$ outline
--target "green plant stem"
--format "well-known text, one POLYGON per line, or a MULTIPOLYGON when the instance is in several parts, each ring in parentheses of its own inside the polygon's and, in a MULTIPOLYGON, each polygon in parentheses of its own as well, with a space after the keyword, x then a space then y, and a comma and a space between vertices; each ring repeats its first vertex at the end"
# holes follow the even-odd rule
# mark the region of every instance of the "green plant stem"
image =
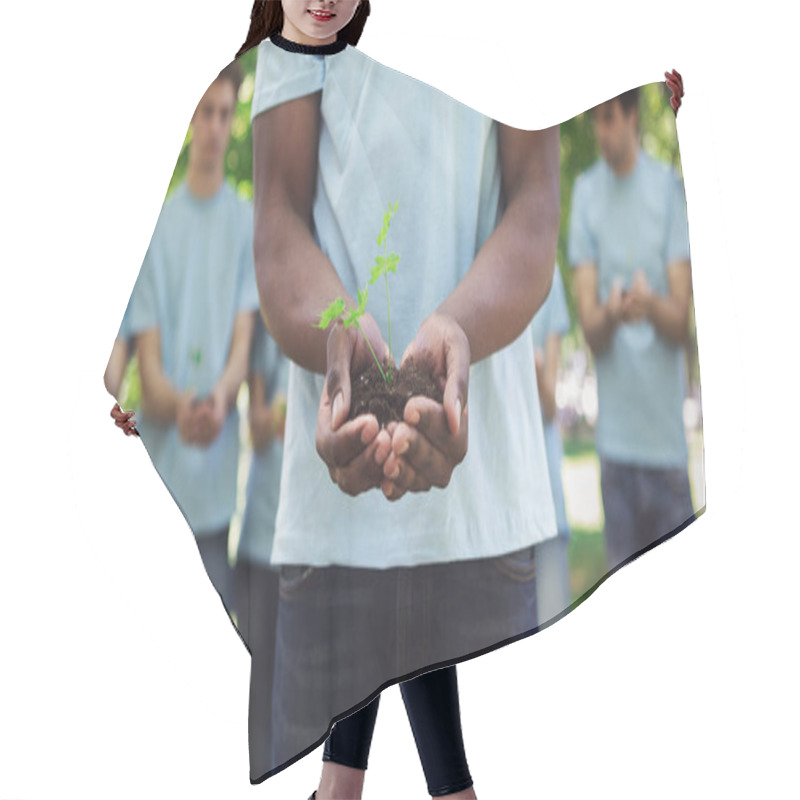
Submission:
MULTIPOLYGON (((388 273, 386 266, 386 261, 384 261, 384 275, 386 283, 387 299, 388 328, 389 340, 389 345, 390 359, 391 357, 392 350, 391 341, 391 320, 389 296, 388 273)), ((390 361, 389 372, 389 386, 391 383, 392 371, 390 361)), ((384 240, 384 257, 387 258, 387 246, 384 240)))
POLYGON ((380 372, 387 386, 389 385, 387 378, 375 353, 366 335, 360 325, 357 319, 355 323, 362 335, 374 358, 380 372))

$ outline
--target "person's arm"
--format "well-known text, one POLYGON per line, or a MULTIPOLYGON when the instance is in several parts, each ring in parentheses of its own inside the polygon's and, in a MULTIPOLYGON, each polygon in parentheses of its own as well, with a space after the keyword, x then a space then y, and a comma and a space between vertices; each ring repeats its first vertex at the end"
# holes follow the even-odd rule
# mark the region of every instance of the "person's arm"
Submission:
POLYGON ((141 397, 142 413, 165 426, 176 422, 180 394, 163 371, 161 355, 160 334, 158 327, 153 327, 138 333, 136 340, 136 347, 141 385, 141 397))
POLYGON ((479 361, 514 341, 527 326, 548 295, 552 283, 558 237, 560 209, 560 131, 558 125, 539 131, 526 131, 498 123, 498 139, 505 209, 498 225, 479 250, 470 269, 436 311, 453 317, 466 335, 470 345, 471 363, 479 361))
POLYGON ((255 117, 252 124, 255 222, 254 235, 255 268, 261 303, 269 333, 287 356, 309 371, 325 374, 327 370, 327 344, 330 331, 314 328, 320 313, 339 295, 352 307, 358 305, 345 289, 334 267, 314 240, 312 215, 318 158, 321 92, 317 92, 277 106, 255 117))
POLYGON ((659 333, 673 344, 680 346, 687 344, 689 333, 689 322, 691 306, 691 269, 689 260, 682 260, 668 264, 667 271, 669 295, 662 295, 651 291, 646 301, 646 315, 659 333))
MULTIPOLYGON (((373 359, 356 326, 346 329, 340 319, 326 331, 315 327, 321 312, 338 296, 354 308, 357 304, 345 289, 333 265, 317 245, 312 234, 321 117, 320 112, 321 92, 317 91, 274 106, 254 118, 252 127, 254 155, 254 252, 256 277, 265 325, 283 353, 301 367, 326 376, 320 401, 315 442, 317 451, 328 468, 332 480, 346 493, 354 496, 379 485, 382 466, 391 446, 390 436, 381 429, 374 414, 363 414, 347 422, 350 405, 350 372, 373 359)), ((365 312, 359 323, 378 357, 389 351, 371 314, 365 312)))
POLYGON ((687 208, 683 183, 677 174, 673 172, 672 181, 672 190, 666 256, 666 269, 669 291, 666 296, 647 291, 646 281, 641 279, 639 289, 643 295, 646 315, 661 336, 677 346, 684 346, 688 340, 692 290, 687 208))
POLYGON ((557 411, 555 392, 560 358, 561 338, 558 334, 550 334, 547 338, 542 362, 537 361, 537 382, 541 407, 545 420, 549 422, 554 419, 557 411))
POLYGON ((195 442, 202 445, 210 445, 221 433, 227 417, 235 405, 239 390, 247 375, 250 352, 250 345, 255 324, 255 311, 239 311, 235 317, 232 337, 227 360, 222 372, 212 388, 206 401, 197 406, 195 418, 195 442))
POLYGON ((263 375, 254 371, 248 378, 249 394, 249 408, 248 413, 251 437, 254 450, 259 451, 265 449, 273 438, 271 422, 272 416, 271 408, 265 401, 265 383, 263 375))
POLYGON ((555 269, 560 210, 560 126, 538 131, 525 131, 499 124, 498 141, 505 208, 497 227, 480 248, 471 267, 440 306, 423 323, 402 357, 402 361, 421 356, 445 379, 443 405, 421 396, 411 397, 404 408, 404 419, 392 430, 392 450, 383 467, 382 491, 393 502, 407 493, 447 487, 455 467, 465 458, 468 446, 468 396, 469 366, 514 341, 522 333, 549 294, 555 269))
POLYGON ((577 264, 573 272, 573 285, 580 324, 586 341, 594 355, 599 355, 608 347, 621 318, 621 307, 622 297, 621 288, 618 283, 611 290, 607 304, 599 303, 598 292, 598 270, 595 263, 587 261, 577 264))
POLYGON ((129 358, 129 348, 126 340, 119 337, 115 339, 111 354, 104 375, 104 384, 107 391, 118 401, 118 394, 129 358))
POLYGON ((228 358, 223 371, 213 387, 211 395, 219 394, 224 404, 224 411, 226 415, 235 405, 240 387, 247 377, 252 337, 255 326, 255 311, 241 311, 235 317, 234 328, 228 358))

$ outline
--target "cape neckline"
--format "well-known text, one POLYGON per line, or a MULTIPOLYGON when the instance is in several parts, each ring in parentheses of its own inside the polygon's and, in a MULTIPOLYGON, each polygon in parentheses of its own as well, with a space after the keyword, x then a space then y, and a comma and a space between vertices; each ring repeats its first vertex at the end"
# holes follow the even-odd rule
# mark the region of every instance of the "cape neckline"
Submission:
POLYGON ((348 44, 346 39, 338 39, 331 43, 323 45, 309 45, 296 43, 284 37, 279 32, 271 35, 270 39, 272 43, 281 48, 290 52, 319 55, 329 55, 338 53, 345 49, 348 44))

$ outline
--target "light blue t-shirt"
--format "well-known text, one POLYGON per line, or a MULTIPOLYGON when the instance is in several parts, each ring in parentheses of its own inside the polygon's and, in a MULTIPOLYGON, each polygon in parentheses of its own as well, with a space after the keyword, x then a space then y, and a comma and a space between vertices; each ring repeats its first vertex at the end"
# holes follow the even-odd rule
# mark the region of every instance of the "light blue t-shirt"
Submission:
MULTIPOLYGON (((570 330, 570 321, 563 283, 558 265, 556 265, 551 289, 547 298, 535 315, 530 325, 531 336, 535 349, 545 350, 547 340, 550 335, 564 336, 570 330)), ((552 489, 559 535, 569 536, 569 530, 566 512, 561 469, 563 450, 561 436, 556 419, 548 421, 542 415, 550 481, 552 489)))
MULTIPOLYGON (((666 296, 669 292, 666 267, 671 261, 690 258, 686 202, 682 182, 674 168, 655 159, 639 148, 635 168, 627 176, 617 177, 602 157, 576 180, 573 194, 568 245, 571 267, 583 261, 593 261, 598 269, 598 300, 605 304, 614 279, 620 277, 624 289, 629 288, 635 271, 642 269, 652 290, 666 296)), ((597 449, 601 456, 617 461, 653 467, 685 467, 688 457, 682 410, 686 384, 684 349, 662 337, 649 320, 642 320, 634 324, 620 323, 607 350, 595 357, 598 387, 597 449)))
MULTIPOLYGON (((388 249, 401 254, 396 273, 389 276, 393 351, 397 362, 422 323, 454 289, 472 265, 477 252, 498 222, 501 181, 496 122, 424 83, 382 65, 351 46, 331 55, 288 52, 268 39, 259 44, 252 118, 278 104, 322 90, 319 165, 313 215, 317 238, 352 297, 367 284, 378 251, 376 240, 388 203, 399 203, 387 238, 388 249)), ((378 487, 353 498, 335 485, 315 446, 316 420, 325 377, 290 363, 285 449, 272 562, 382 568, 488 557, 513 551, 554 536, 556 531, 538 398, 530 380, 534 371, 533 346, 527 328, 513 343, 470 367, 468 451, 446 488, 407 494, 397 501, 388 501, 378 487)), ((370 289, 368 307, 388 342, 387 300, 379 282, 370 289)))
MULTIPOLYGON (((165 374, 180 393, 192 387, 200 399, 210 392, 227 363, 236 314, 241 311, 254 311, 260 307, 253 260, 253 204, 238 197, 234 188, 225 181, 214 196, 203 200, 192 194, 185 182, 179 185, 163 205, 140 272, 131 305, 131 331, 136 334, 153 327, 159 328, 162 364, 165 374)), ((239 415, 234 405, 218 437, 207 447, 183 443, 175 424, 164 426, 141 412, 137 426, 150 457, 196 536, 211 534, 228 524, 235 507, 239 449, 239 415)))
MULTIPOLYGON (((284 443, 279 437, 274 437, 263 450, 254 450, 247 484, 246 503, 239 546, 239 556, 266 566, 270 565, 279 495, 284 443)), ((283 354, 275 341, 266 329, 259 314, 253 341, 250 366, 253 374, 262 376, 265 384, 265 403, 271 404, 279 392, 288 398, 288 377, 290 360, 283 354)))

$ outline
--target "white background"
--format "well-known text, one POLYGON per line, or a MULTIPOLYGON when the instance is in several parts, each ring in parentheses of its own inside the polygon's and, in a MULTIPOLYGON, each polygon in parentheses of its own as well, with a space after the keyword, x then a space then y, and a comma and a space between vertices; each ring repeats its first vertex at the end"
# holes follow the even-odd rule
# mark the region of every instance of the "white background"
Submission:
MULTIPOLYGON (((463 726, 469 762, 479 798, 776 798, 797 796, 797 632, 795 591, 798 529, 796 371, 797 246, 797 148, 795 63, 788 60, 793 30, 778 4, 594 2, 377 0, 361 48, 377 59, 438 86, 469 105, 519 127, 546 128, 632 87, 656 81, 673 66, 683 74, 686 92, 678 123, 690 225, 705 423, 707 513, 683 533, 617 574, 570 616, 545 632, 458 666, 463 726)), ((190 530, 139 442, 114 428, 101 378, 195 103, 242 43, 249 23, 250 0, 109 1, 6 3, 2 12, 2 337, 2 512, 0 548, 0 798, 306 798, 318 784, 321 748, 258 787, 248 783, 247 710, 250 661, 202 567, 190 530)), ((426 798, 425 782, 397 686, 382 696, 364 798, 426 798)))

